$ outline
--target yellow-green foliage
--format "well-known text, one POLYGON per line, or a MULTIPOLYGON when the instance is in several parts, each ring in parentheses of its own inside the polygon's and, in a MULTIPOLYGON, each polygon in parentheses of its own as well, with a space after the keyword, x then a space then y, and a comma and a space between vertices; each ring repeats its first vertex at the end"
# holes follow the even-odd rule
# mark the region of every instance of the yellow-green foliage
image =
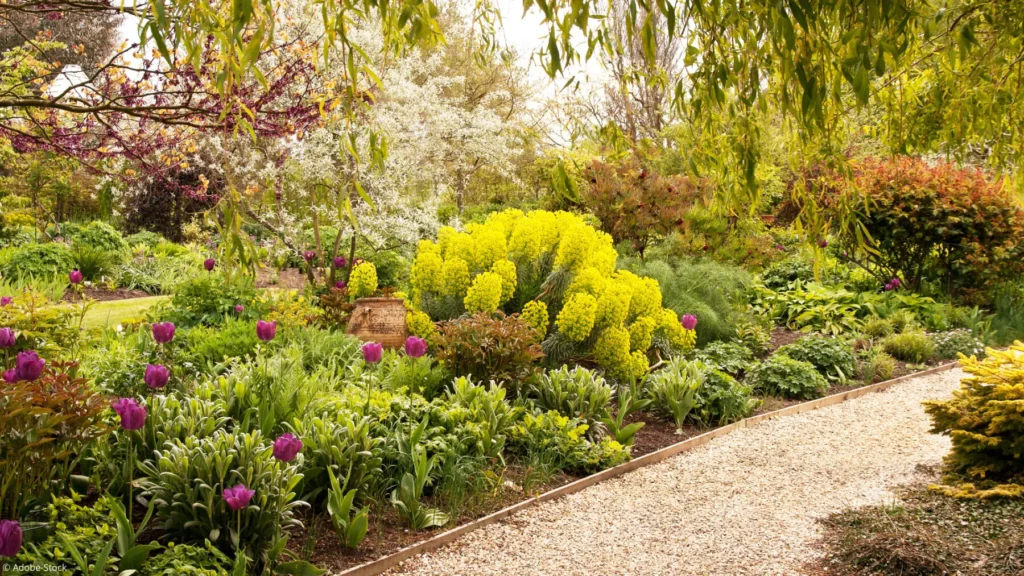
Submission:
POLYGON ((511 299, 515 292, 517 284, 517 270, 514 263, 506 259, 502 259, 495 262, 491 268, 491 272, 497 274, 502 280, 501 304, 503 304, 511 299))
MULTIPOLYGON (((465 260, 457 257, 453 257, 444 261, 442 269, 442 293, 449 296, 462 297, 466 292, 470 283, 470 276, 468 264, 465 260)), ((413 285, 417 292, 427 291, 424 286, 413 285)))
POLYGON ((645 316, 638 319, 629 325, 630 347, 632 351, 645 351, 651 346, 655 328, 658 326, 653 318, 645 316))
POLYGON ((1006 351, 987 349, 988 357, 982 360, 960 356, 961 365, 971 376, 962 380, 961 387, 950 400, 925 402, 925 410, 933 419, 933 432, 949 435, 954 449, 945 459, 954 486, 935 487, 950 495, 969 498, 1018 497, 1024 495, 1024 390, 1024 343, 1018 341, 1006 351), (965 480, 962 484, 955 483, 956 479, 965 480))
POLYGON ((431 344, 436 341, 437 334, 437 330, 434 323, 427 314, 421 311, 413 310, 406 313, 406 324, 410 334, 425 339, 431 344))
POLYGON ((549 323, 549 318, 547 306, 544 302, 538 300, 534 300, 529 302, 525 305, 521 314, 521 318, 529 325, 535 329, 541 334, 546 334, 549 323))
POLYGON ((494 272, 483 272, 474 279, 466 295, 464 302, 465 307, 470 313, 483 312, 491 312, 497 310, 501 300, 503 289, 503 278, 494 272))
POLYGON ((556 325, 559 331, 566 335, 570 340, 578 342, 585 340, 590 334, 595 322, 597 306, 597 300, 588 293, 576 293, 569 297, 556 319, 556 325))
POLYGON ((648 363, 644 357, 655 344, 683 351, 695 345, 695 334, 682 328, 675 313, 663 307, 659 282, 616 268, 616 254, 611 237, 592 226, 584 217, 565 212, 507 210, 493 213, 481 224, 468 225, 463 232, 447 226, 440 230, 437 242, 421 242, 411 276, 413 303, 436 320, 450 319, 465 312, 488 311, 500 307, 507 313, 522 312, 523 319, 546 335, 551 330, 555 348, 571 356, 595 357, 607 372, 626 377, 648 363), (601 351, 564 345, 591 341, 591 336, 603 337, 601 351), (492 277, 501 279, 497 302, 492 277), (556 313, 551 324, 548 306, 556 313))
POLYGON ((376 267, 371 262, 363 262, 353 268, 349 278, 348 287, 352 295, 357 298, 365 297, 373 295, 376 291, 378 282, 376 267))
POLYGON ((443 285, 442 278, 443 261, 433 242, 425 241, 428 250, 424 250, 424 242, 421 242, 420 249, 411 269, 411 280, 413 284, 423 290, 431 292, 440 292, 443 285), (431 251, 430 247, 436 248, 431 251))
MULTIPOLYGON (((594 348, 595 358, 600 366, 615 378, 628 379, 633 368, 633 360, 630 355, 630 340, 628 331, 620 327, 613 327, 605 330, 598 339, 594 348)), ((633 375, 639 377, 638 373, 633 375)))

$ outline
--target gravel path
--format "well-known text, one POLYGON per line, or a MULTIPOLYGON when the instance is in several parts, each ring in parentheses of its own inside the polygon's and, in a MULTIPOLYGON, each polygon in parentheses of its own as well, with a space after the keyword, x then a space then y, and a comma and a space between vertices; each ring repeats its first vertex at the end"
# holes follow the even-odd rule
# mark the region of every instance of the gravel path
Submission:
POLYGON ((717 438, 702 447, 554 501, 525 510, 505 521, 481 529, 440 550, 409 560, 390 574, 435 575, 496 575, 505 576, 627 574, 731 575, 800 574, 799 567, 816 555, 814 543, 821 534, 816 520, 844 508, 883 501, 891 497, 890 487, 912 481, 917 466, 936 464, 949 449, 948 438, 928 434, 929 422, 920 404, 923 400, 948 397, 964 373, 954 370, 906 381, 885 392, 872 394, 823 409, 770 421, 717 438))

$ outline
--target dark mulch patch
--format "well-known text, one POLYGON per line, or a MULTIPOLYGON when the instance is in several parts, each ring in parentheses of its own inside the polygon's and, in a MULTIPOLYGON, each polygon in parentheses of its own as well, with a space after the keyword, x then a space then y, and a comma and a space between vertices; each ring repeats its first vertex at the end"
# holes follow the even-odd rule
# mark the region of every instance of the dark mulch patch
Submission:
POLYGON ((684 426, 681 433, 677 433, 677 429, 674 423, 647 412, 637 412, 626 418, 626 423, 641 422, 646 424, 636 433, 631 453, 632 457, 636 458, 699 435, 705 431, 689 423, 684 426))
POLYGON ((301 290, 305 288, 307 281, 306 275, 300 270, 295 268, 291 268, 280 271, 270 268, 259 268, 257 272, 255 283, 256 288, 267 288, 272 287, 276 288, 301 290))
POLYGON ((803 338, 809 334, 807 333, 798 331, 794 331, 783 328, 776 327, 772 329, 770 342, 769 344, 770 350, 769 354, 784 345, 793 343, 803 338))
POLYGON ((142 290, 134 289, 123 289, 109 290, 104 288, 94 287, 83 287, 81 296, 70 290, 66 291, 64 295, 64 301, 71 302, 80 302, 83 298, 99 301, 112 301, 148 297, 153 295, 142 290))
MULTIPOLYGON (((288 547, 300 557, 324 569, 339 571, 378 559, 435 536, 454 527, 473 521, 512 505, 569 483, 579 478, 563 474, 556 475, 543 484, 531 489, 528 494, 521 489, 522 471, 511 465, 505 472, 503 483, 479 505, 468 511, 464 511, 457 521, 445 527, 419 531, 410 531, 404 521, 388 503, 371 510, 369 515, 370 525, 365 539, 356 550, 348 549, 334 531, 328 515, 307 513, 303 519, 305 529, 292 534, 288 547)), ((430 506, 431 502, 427 498, 423 505, 430 506)))
POLYGON ((1007 576, 1024 574, 1024 501, 1003 499, 983 501, 954 499, 931 491, 923 483, 898 491, 900 502, 854 509, 834 514, 822 521, 825 531, 822 543, 823 557, 810 565, 806 572, 813 575, 856 576, 921 576, 944 575, 1007 576))

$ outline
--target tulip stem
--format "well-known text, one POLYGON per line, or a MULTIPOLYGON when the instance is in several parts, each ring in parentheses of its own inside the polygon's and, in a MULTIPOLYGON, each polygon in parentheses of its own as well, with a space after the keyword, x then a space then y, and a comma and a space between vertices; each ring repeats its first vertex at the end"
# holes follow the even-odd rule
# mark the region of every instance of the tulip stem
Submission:
POLYGON ((132 443, 132 432, 127 430, 128 436, 128 448, 129 452, 128 459, 129 469, 128 480, 128 494, 129 498, 128 517, 129 526, 133 521, 133 499, 132 490, 134 467, 134 453, 132 443))

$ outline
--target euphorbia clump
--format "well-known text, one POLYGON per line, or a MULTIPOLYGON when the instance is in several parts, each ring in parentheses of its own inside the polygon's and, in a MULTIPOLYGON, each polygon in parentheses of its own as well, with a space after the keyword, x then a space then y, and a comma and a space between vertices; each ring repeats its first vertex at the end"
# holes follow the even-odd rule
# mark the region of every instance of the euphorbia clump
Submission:
MULTIPOLYGON (((656 280, 616 269, 617 254, 610 237, 579 215, 562 212, 508 210, 491 214, 484 223, 467 225, 463 232, 447 226, 440 231, 437 242, 421 241, 411 270, 412 290, 410 305, 439 322, 468 313, 500 311, 509 314, 520 313, 523 320, 543 335, 545 352, 554 359, 593 358, 609 373, 621 378, 646 371, 650 352, 657 345, 668 351, 681 351, 694 346, 693 330, 684 329, 675 313, 662 307, 660 287, 656 280)), ((425 324, 417 317, 417 325, 425 324)))

